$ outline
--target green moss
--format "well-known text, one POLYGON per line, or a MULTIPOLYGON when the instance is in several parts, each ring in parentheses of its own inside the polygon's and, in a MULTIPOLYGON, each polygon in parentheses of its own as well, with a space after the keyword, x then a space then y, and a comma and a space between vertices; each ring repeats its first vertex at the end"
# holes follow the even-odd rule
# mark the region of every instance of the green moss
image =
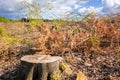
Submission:
POLYGON ((50 80, 58 80, 60 78, 60 74, 51 74, 50 76, 50 80))
POLYGON ((67 65, 66 64, 62 62, 60 65, 61 71, 64 71, 67 67, 67 65))

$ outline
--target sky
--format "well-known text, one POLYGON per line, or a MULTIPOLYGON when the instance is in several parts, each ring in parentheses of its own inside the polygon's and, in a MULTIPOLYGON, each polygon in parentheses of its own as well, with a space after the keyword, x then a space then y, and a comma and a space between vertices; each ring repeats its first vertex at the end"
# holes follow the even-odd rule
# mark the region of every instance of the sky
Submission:
MULTIPOLYGON (((89 13, 94 12, 97 14, 102 15, 111 14, 115 14, 120 12, 120 0, 25 0, 28 2, 26 3, 37 5, 39 4, 40 14, 43 18, 51 19, 52 18, 62 18, 67 17, 71 14, 76 14, 85 15, 89 13)), ((0 16, 1 16, 12 19, 18 19, 24 17, 29 14, 29 9, 24 3, 23 5, 23 0, 0 0, 0 16)))

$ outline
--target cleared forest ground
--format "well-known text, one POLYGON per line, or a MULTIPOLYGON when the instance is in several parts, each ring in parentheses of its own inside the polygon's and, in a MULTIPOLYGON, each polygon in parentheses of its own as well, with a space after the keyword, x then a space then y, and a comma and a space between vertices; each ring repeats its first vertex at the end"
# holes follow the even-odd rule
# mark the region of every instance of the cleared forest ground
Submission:
POLYGON ((71 69, 72 69, 74 73, 69 76, 65 75, 63 79, 60 80, 76 80, 76 72, 81 71, 87 76, 88 80, 120 80, 120 28, 120 22, 119 16, 115 16, 110 18, 110 19, 103 18, 99 18, 91 15, 92 19, 87 19, 87 18, 79 22, 62 22, 62 21, 58 23, 53 22, 44 22, 42 25, 39 21, 27 22, 12 22, 6 23, 0 22, 0 74, 0 80, 15 80, 16 74, 17 69, 19 69, 20 58, 25 55, 34 54, 46 54, 62 56, 69 65, 71 69))

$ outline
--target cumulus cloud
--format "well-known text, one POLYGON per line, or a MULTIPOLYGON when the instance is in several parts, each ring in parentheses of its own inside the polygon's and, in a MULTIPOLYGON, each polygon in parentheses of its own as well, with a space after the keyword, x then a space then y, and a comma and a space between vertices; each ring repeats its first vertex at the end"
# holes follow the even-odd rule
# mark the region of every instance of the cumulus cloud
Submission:
MULTIPOLYGON (((49 14, 50 16, 49 17, 53 16, 54 18, 56 14, 57 17, 62 17, 66 16, 69 12, 73 12, 75 10, 80 8, 82 4, 84 4, 88 2, 90 0, 56 0, 52 1, 54 0, 49 0, 50 4, 51 2, 52 9, 50 11, 46 12, 46 14, 49 14), (50 14, 55 14, 53 15, 50 14)), ((47 17, 48 17, 48 16, 47 15, 47 17)), ((44 14, 45 14, 45 13, 44 13, 44 14)))
POLYGON ((22 6, 18 4, 22 1, 20 0, 11 0, 13 1, 9 0, 0 0, 0 15, 2 15, 2 16, 15 19, 16 18, 23 15, 25 13, 23 12, 20 13, 20 6, 22 6))
POLYGON ((111 13, 112 14, 119 13, 120 11, 120 0, 102 0, 102 3, 104 7, 102 11, 105 13, 110 14, 111 13))
MULTIPOLYGON (((84 4, 90 0, 25 0, 31 4, 35 1, 39 2, 41 9, 41 10, 45 11, 42 13, 46 14, 47 17, 51 17, 49 16, 52 12, 53 13, 57 16, 61 16, 68 12, 70 12, 74 10, 74 9, 78 9, 80 8, 82 4, 84 4), (51 10, 47 10, 49 11, 45 10, 49 7, 51 7, 51 10), (52 4, 47 4, 47 3, 51 3, 52 4)), ((24 16, 27 11, 28 10, 24 10, 23 12, 20 12, 20 8, 23 7, 24 7, 24 5, 20 3, 24 0, 11 0, 13 1, 9 0, 0 0, 0 15, 6 16, 5 15, 9 16, 16 15, 17 17, 17 14, 23 16, 24 16)), ((44 14, 43 18, 45 16, 44 14)))
POLYGON ((80 14, 85 14, 93 12, 97 13, 101 13, 102 7, 96 8, 92 6, 88 7, 89 8, 84 7, 80 8, 78 12, 82 13, 80 14))
POLYGON ((102 2, 104 5, 105 6, 110 8, 115 7, 116 7, 120 6, 120 0, 102 0, 102 2))
MULTIPOLYGON (((40 6, 42 12, 41 13, 44 18, 49 18, 54 17, 52 18, 59 17, 63 17, 67 15, 68 14, 70 13, 68 12, 78 12, 82 14, 86 14, 92 12, 99 13, 99 14, 103 12, 104 13, 108 13, 108 14, 112 13, 116 13, 120 12, 120 0, 101 0, 103 5, 104 6, 99 7, 93 6, 85 6, 83 5, 90 1, 91 0, 25 0, 26 1, 31 4, 35 3, 33 2, 37 2, 41 5, 40 6)), ((13 18, 22 17, 26 16, 26 15, 28 11, 25 6, 26 5, 22 4, 22 1, 25 1, 23 0, 0 0, 0 15, 4 16, 5 17, 13 18), (24 10, 21 10, 22 9, 24 10)))

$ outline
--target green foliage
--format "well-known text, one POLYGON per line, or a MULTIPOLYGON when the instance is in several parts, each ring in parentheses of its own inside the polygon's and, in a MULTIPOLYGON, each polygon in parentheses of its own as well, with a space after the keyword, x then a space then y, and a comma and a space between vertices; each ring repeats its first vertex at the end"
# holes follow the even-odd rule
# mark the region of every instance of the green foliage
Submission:
POLYGON ((30 39, 22 39, 21 42, 18 42, 24 44, 24 45, 30 47, 31 49, 34 45, 34 42, 30 39))
POLYGON ((6 39, 9 44, 11 44, 13 42, 13 38, 9 36, 7 36, 6 39))
POLYGON ((60 76, 60 74, 51 74, 50 76, 50 80, 59 80, 60 76))
POLYGON ((67 65, 66 64, 62 62, 60 65, 61 71, 64 71, 67 67, 67 65))
POLYGON ((5 18, 1 16, 0 17, 0 22, 12 22, 12 20, 5 18))
POLYGON ((91 37, 90 35, 87 41, 87 45, 90 46, 96 46, 100 44, 100 43, 99 39, 95 36, 92 35, 91 37))
POLYGON ((120 48, 116 50, 117 55, 116 58, 118 60, 120 60, 120 48))
POLYGON ((22 41, 22 39, 15 38, 11 37, 12 42, 11 40, 10 45, 19 45, 22 41))
POLYGON ((0 38, 4 37, 6 39, 7 43, 11 43, 12 41, 12 37, 9 36, 6 31, 5 28, 0 26, 0 38))
POLYGON ((104 20, 106 21, 110 21, 111 20, 110 16, 104 16, 104 20))
POLYGON ((43 20, 42 19, 36 20, 35 19, 31 21, 31 24, 34 26, 38 27, 42 25, 43 24, 43 20))
MULTIPOLYGON (((41 11, 40 4, 38 2, 34 1, 31 3, 30 3, 26 0, 22 0, 22 2, 25 7, 25 9, 29 10, 28 11, 26 15, 28 17, 26 18, 31 18, 36 19, 41 18, 41 11)), ((23 7, 23 9, 24 9, 24 8, 23 7)))
POLYGON ((120 51, 119 51, 116 57, 117 60, 120 60, 120 51))
POLYGON ((56 19, 58 20, 54 19, 53 21, 53 25, 54 24, 56 29, 58 29, 62 28, 63 22, 61 19, 56 19))
POLYGON ((95 17, 96 15, 93 11, 92 13, 88 13, 82 20, 82 21, 89 22, 91 22, 95 17))
POLYGON ((4 27, 0 26, 0 37, 6 37, 7 35, 6 31, 4 27))

